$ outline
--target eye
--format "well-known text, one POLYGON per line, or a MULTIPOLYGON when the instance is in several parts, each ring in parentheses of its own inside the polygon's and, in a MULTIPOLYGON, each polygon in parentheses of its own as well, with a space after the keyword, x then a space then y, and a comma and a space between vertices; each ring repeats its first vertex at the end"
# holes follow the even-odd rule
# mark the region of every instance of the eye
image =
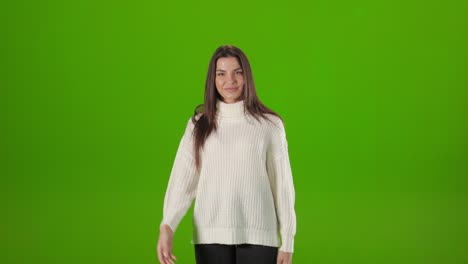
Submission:
POLYGON ((243 73, 242 71, 240 71, 236 73, 240 74, 244 74, 243 73))
POLYGON ((218 73, 217 76, 223 75, 223 73, 218 73))

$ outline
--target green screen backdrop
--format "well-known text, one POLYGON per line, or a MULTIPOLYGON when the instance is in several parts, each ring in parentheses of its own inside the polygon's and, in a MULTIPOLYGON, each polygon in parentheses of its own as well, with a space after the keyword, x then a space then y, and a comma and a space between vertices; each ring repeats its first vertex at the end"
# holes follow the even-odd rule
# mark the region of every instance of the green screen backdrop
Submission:
MULTIPOLYGON (((218 46, 231 43, 242 49, 250 59, 259 98, 284 118, 296 193, 297 230, 293 263, 360 263, 457 264, 468 263, 468 124, 467 120, 468 56, 468 3, 460 0, 434 1, 262 1, 18 1, 1 3, 1 44, 2 174, 1 263, 157 263, 156 248, 165 190, 178 144, 188 119, 196 105, 203 102, 204 84, 210 57, 218 46)), ((175 234, 174 251, 179 263, 195 263, 191 237, 193 204, 175 234)))

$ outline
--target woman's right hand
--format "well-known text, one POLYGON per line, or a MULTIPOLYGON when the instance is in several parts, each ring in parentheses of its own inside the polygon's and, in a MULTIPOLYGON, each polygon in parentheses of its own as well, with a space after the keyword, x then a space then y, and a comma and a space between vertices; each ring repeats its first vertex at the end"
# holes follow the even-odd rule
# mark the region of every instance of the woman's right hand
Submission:
POLYGON ((164 224, 160 226, 160 230, 159 237, 157 245, 157 251, 159 262, 162 264, 173 264, 176 259, 172 252, 173 246, 173 240, 174 234, 170 226, 164 224))

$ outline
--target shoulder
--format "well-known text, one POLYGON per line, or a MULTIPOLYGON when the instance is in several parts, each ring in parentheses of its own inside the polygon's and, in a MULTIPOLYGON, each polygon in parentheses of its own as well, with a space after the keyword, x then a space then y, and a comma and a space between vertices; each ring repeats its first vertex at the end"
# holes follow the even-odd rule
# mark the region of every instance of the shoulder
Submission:
POLYGON ((192 115, 188 118, 186 126, 188 130, 193 130, 194 126, 195 128, 196 121, 197 123, 199 119, 200 119, 203 114, 204 113, 197 113, 192 115))
POLYGON ((196 120, 198 121, 203 114, 201 111, 200 113, 198 113, 194 115, 196 120))
POLYGON ((283 155, 287 149, 287 141, 285 128, 283 120, 281 117, 273 114, 266 114, 266 115, 270 121, 266 121, 266 126, 268 127, 267 132, 268 130, 268 155, 273 158, 279 157, 283 155))
POLYGON ((276 115, 268 113, 264 115, 269 119, 267 120, 265 120, 265 124, 269 127, 272 132, 276 134, 278 133, 280 134, 285 132, 284 120, 280 117, 276 115))

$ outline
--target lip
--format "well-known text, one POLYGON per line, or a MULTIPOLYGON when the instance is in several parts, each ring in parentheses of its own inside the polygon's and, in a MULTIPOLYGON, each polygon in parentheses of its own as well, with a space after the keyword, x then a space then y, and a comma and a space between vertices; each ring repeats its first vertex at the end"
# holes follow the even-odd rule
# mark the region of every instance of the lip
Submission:
POLYGON ((224 88, 228 90, 234 90, 239 88, 237 87, 227 87, 229 88, 224 88))

